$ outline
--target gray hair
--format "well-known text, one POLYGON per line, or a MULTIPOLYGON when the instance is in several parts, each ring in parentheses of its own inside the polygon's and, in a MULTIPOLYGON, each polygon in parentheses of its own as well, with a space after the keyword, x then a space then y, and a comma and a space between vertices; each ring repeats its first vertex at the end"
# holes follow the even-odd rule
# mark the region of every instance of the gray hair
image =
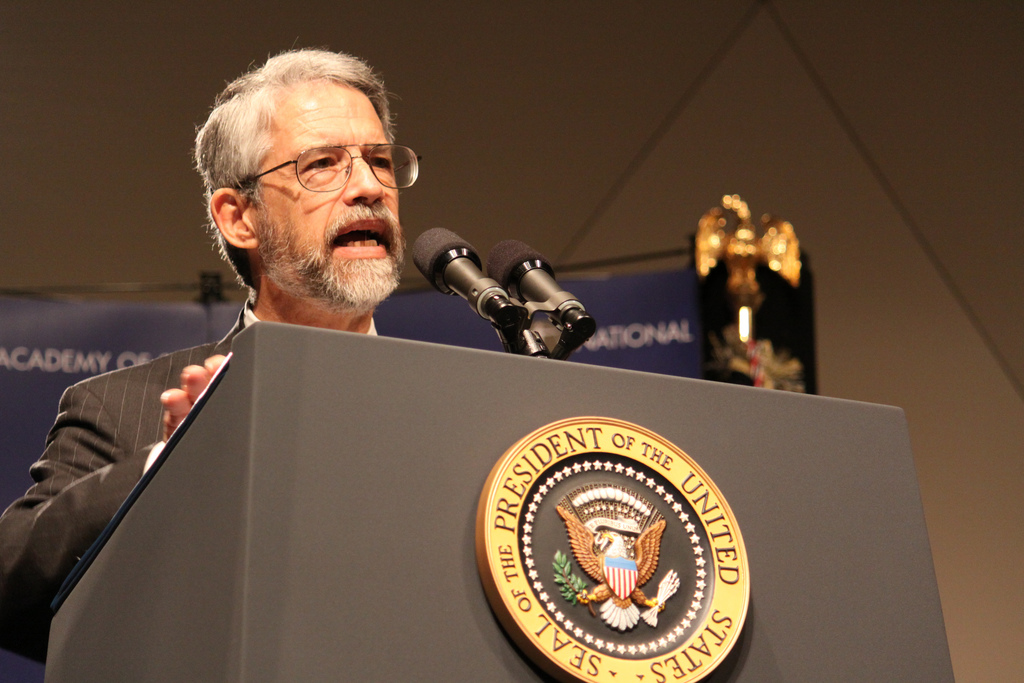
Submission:
MULTIPOLYGON (((242 188, 243 181, 258 173, 263 159, 270 149, 270 129, 281 93, 303 83, 323 81, 354 88, 367 96, 381 121, 387 141, 394 142, 394 133, 387 93, 383 81, 366 62, 354 56, 322 50, 300 49, 282 53, 271 58, 262 66, 251 70, 227 85, 217 98, 206 122, 197 132, 195 147, 196 166, 204 181, 207 207, 214 190, 225 187, 240 189, 248 199, 259 202, 259 188, 242 188)), ((242 284, 250 288, 254 286, 246 251, 227 243, 210 214, 208 227, 222 255, 232 266, 242 284)))

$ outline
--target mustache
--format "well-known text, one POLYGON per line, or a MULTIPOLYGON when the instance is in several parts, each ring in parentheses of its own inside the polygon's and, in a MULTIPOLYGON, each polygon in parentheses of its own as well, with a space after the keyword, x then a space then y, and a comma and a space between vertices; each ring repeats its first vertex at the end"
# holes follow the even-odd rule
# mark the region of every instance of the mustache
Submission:
POLYGON ((347 232, 352 224, 362 221, 374 220, 379 222, 382 229, 381 236, 389 249, 403 239, 401 226, 398 220, 386 205, 382 203, 377 203, 368 206, 360 204, 350 207, 341 215, 335 218, 326 231, 325 242, 329 247, 338 236, 347 232))

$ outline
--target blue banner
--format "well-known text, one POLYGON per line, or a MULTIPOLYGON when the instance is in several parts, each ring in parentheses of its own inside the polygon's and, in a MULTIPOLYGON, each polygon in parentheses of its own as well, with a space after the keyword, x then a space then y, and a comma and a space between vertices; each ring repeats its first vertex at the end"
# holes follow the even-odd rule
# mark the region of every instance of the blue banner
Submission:
MULTIPOLYGON (((569 359, 575 362, 696 378, 701 376, 700 329, 696 274, 691 268, 687 270, 583 280, 560 280, 560 285, 577 297, 597 321, 598 329, 590 341, 569 359)), ((457 296, 445 297, 431 290, 394 296, 380 307, 375 318, 378 331, 383 335, 479 349, 502 350, 500 341, 488 322, 479 317, 464 300, 457 296)))

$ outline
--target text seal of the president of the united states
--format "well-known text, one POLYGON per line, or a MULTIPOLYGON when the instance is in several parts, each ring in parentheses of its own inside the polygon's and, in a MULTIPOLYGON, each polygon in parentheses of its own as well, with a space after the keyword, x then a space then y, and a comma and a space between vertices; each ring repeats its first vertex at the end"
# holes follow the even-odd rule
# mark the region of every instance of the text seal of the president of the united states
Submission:
POLYGON ((736 643, 746 618, 750 586, 748 562, 738 524, 724 497, 704 471, 680 448, 641 426, 610 418, 578 417, 551 423, 522 438, 505 453, 489 476, 480 500, 477 521, 477 560, 485 592, 501 623, 520 648, 546 671, 565 681, 700 681, 719 665, 736 643))

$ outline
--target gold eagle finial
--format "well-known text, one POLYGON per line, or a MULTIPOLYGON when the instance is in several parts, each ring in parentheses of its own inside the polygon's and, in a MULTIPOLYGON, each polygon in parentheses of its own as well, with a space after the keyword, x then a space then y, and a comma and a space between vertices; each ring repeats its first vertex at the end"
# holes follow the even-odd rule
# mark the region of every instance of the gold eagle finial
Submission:
POLYGON ((703 280, 720 261, 725 261, 728 271, 727 291, 741 318, 740 329, 744 328, 744 307, 750 319, 746 321, 748 329, 752 322, 752 317, 763 301, 764 296, 756 279, 756 266, 763 264, 779 274, 794 287, 799 286, 801 265, 799 242, 791 224, 770 214, 762 215, 760 232, 751 221, 749 206, 737 194, 723 196, 721 208, 715 207, 706 212, 699 221, 695 245, 695 262, 698 276, 703 280), (726 210, 733 214, 734 220, 731 229, 726 210))

